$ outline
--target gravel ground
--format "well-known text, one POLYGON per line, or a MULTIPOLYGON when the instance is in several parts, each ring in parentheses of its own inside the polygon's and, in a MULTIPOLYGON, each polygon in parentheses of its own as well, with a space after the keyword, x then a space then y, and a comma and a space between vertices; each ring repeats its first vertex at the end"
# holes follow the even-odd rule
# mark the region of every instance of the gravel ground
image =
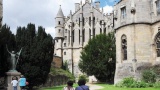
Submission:
POLYGON ((87 83, 86 85, 90 87, 88 88, 91 90, 99 90, 103 88, 102 86, 95 85, 87 83))

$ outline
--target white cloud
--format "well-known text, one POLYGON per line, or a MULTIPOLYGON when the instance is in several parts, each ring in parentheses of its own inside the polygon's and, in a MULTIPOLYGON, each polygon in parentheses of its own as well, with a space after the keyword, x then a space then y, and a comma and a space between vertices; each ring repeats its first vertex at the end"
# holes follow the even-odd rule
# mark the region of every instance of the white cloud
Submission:
MULTIPOLYGON (((52 36, 54 37, 55 18, 59 8, 59 4, 60 6, 61 4, 64 15, 68 15, 71 9, 72 10, 74 11, 74 3, 80 2, 81 0, 8 0, 3 0, 3 24, 5 23, 10 26, 13 33, 16 33, 16 30, 17 26, 25 26, 30 22, 35 24, 37 28, 39 26, 44 26, 42 27, 46 28, 46 32, 51 33, 52 36)), ((86 0, 82 0, 83 1, 83 2, 86 0)))
POLYGON ((107 4, 104 8, 103 6, 104 12, 105 13, 112 13, 113 9, 113 7, 108 5, 107 4))
MULTIPOLYGON (((46 32, 51 34, 54 38, 55 28, 54 30, 55 24, 55 18, 57 14, 59 7, 60 4, 62 7, 63 12, 66 17, 72 9, 73 13, 74 11, 74 3, 80 3, 81 0, 3 0, 3 23, 5 23, 10 26, 13 33, 15 34, 16 32, 16 28, 19 26, 25 26, 30 22, 36 25, 36 27, 41 26, 43 26, 46 30, 46 32)), ((105 6, 103 10, 109 12, 113 9, 109 6, 105 6), (107 9, 109 10, 106 10, 107 9)), ((82 0, 83 4, 85 1, 86 0, 82 0)), ((93 0, 94 3, 95 0, 93 0)))

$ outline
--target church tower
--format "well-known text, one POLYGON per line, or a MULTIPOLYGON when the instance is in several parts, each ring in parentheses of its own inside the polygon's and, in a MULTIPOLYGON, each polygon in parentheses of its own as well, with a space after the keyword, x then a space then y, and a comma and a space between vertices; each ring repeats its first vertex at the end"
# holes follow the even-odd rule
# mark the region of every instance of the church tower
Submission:
POLYGON ((56 34, 55 39, 55 46, 56 44, 55 48, 56 50, 55 55, 58 56, 62 57, 62 52, 63 54, 62 47, 63 42, 64 38, 63 40, 64 34, 64 15, 61 8, 61 4, 59 10, 55 19, 55 34, 56 32, 55 36, 56 34))
POLYGON ((108 32, 111 31, 113 29, 112 27, 112 21, 109 21, 113 19, 111 19, 112 15, 104 15, 103 11, 101 11, 100 6, 100 2, 98 2, 92 3, 92 0, 84 0, 85 2, 86 3, 82 3, 82 0, 81 1, 80 3, 75 3, 75 10, 72 12, 71 10, 69 15, 65 16, 63 14, 61 7, 60 7, 57 15, 55 19, 55 24, 56 22, 55 29, 55 36, 54 41, 55 39, 55 44, 54 57, 62 59, 63 62, 67 62, 68 64, 69 71, 71 72, 77 77, 82 73, 79 68, 78 66, 79 60, 81 60, 80 56, 81 54, 82 49, 87 45, 88 41, 95 36, 101 33, 103 33, 107 34, 107 30, 108 32), (107 28, 106 33, 104 30, 104 28, 107 28))

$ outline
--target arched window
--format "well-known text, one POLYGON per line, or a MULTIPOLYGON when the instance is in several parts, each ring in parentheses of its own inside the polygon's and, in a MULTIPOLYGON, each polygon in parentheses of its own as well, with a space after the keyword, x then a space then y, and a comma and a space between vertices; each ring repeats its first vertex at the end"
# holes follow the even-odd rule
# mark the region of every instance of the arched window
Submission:
POLYGON ((95 21, 95 17, 93 17, 93 24, 94 26, 96 22, 95 21))
POLYGON ((89 17, 89 25, 91 25, 91 17, 89 17))
POLYGON ((155 40, 156 44, 157 57, 160 57, 160 33, 158 33, 155 40))
POLYGON ((64 55, 66 55, 66 52, 64 52, 64 55))
POLYGON ((93 28, 93 36, 95 36, 95 28, 93 28))
POLYGON ((89 39, 91 39, 91 29, 89 29, 89 39))
POLYGON ((83 29, 82 34, 83 42, 85 42, 85 29, 83 29))
POLYGON ((81 37, 80 32, 80 28, 79 31, 79 45, 80 43, 80 39, 81 37))
POLYGON ((59 20, 58 23, 59 26, 61 24, 59 20))
POLYGON ((104 34, 106 34, 106 28, 104 28, 104 34))
POLYGON ((74 30, 72 30, 72 42, 74 42, 74 30))
POLYGON ((100 27, 100 34, 102 34, 102 29, 100 27))
POLYGON ((70 39, 71 35, 70 37, 70 31, 68 29, 68 42, 70 45, 70 39))
POLYGON ((82 24, 84 27, 85 22, 85 18, 83 16, 82 20, 82 24))
POLYGON ((80 17, 79 19, 79 27, 80 25, 80 17))
POLYGON ((126 35, 122 35, 121 40, 122 52, 122 56, 123 60, 127 60, 127 39, 126 35))
POLYGON ((156 2, 157 14, 158 15, 160 15, 160 0, 157 0, 156 2))

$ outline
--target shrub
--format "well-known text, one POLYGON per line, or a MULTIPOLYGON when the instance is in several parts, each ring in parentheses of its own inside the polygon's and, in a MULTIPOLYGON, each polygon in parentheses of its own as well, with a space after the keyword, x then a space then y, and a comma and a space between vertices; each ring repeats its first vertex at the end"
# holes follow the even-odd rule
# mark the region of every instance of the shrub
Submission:
POLYGON ((143 88, 147 87, 147 84, 145 82, 133 80, 135 79, 132 77, 127 77, 129 78, 125 78, 120 82, 116 84, 117 87, 121 87, 134 88, 143 88))
POLYGON ((134 77, 130 77, 128 78, 124 78, 123 80, 123 84, 122 82, 123 86, 130 87, 132 86, 132 88, 134 83, 135 85, 136 81, 132 78, 134 77))
POLYGON ((155 83, 156 81, 156 73, 152 70, 145 70, 142 74, 142 80, 147 83, 155 83))
POLYGON ((153 86, 153 87, 158 88, 160 88, 160 82, 156 82, 153 86))
POLYGON ((85 75, 80 75, 78 78, 78 80, 82 79, 86 81, 87 83, 88 81, 88 77, 85 75))

